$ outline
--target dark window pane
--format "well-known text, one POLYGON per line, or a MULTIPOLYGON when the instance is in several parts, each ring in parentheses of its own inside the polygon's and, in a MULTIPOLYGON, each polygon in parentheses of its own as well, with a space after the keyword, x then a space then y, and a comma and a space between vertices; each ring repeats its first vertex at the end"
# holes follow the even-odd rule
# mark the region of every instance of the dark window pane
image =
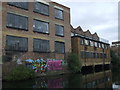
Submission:
POLYGON ((57 9, 55 7, 55 18, 62 19, 63 19, 63 11, 59 9, 57 9))
POLYGON ((64 27, 60 25, 55 25, 56 33, 56 35, 63 36, 64 36, 64 27))
POLYGON ((34 20, 33 23, 33 31, 44 33, 49 33, 49 23, 47 22, 42 21, 38 20, 34 20))
POLYGON ((8 2, 9 5, 15 6, 19 8, 26 9, 28 9, 28 2, 8 2))
POLYGON ((81 58, 85 58, 85 52, 83 51, 81 51, 81 58))
POLYGON ((55 45, 55 52, 58 53, 64 53, 65 51, 65 44, 62 42, 57 42, 56 40, 55 45))
POLYGON ((7 50, 11 50, 15 51, 13 50, 18 51, 27 51, 28 49, 28 39, 26 38, 20 37, 10 36, 6 36, 6 48, 7 50))
POLYGON ((28 18, 23 16, 18 15, 10 13, 8 13, 7 16, 7 27, 19 29, 27 30, 28 28, 28 18))
POLYGON ((97 53, 97 58, 99 58, 99 53, 97 53))
POLYGON ((49 41, 47 40, 37 39, 33 39, 33 51, 42 52, 49 52, 50 45, 49 47, 49 41))
POLYGON ((45 15, 49 15, 49 6, 45 4, 39 2, 35 2, 34 5, 34 11, 45 15))

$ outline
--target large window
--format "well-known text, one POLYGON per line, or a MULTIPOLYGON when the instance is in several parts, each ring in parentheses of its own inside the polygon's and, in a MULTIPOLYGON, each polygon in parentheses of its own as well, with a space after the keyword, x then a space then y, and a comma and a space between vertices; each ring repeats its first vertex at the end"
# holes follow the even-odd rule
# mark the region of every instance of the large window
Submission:
POLYGON ((59 42, 55 41, 55 52, 58 53, 64 53, 65 51, 65 46, 64 42, 59 42))
POLYGON ((95 47, 98 47, 98 43, 96 41, 95 43, 95 47))
POLYGON ((80 38, 80 44, 83 45, 84 45, 84 39, 82 38, 80 38))
POLYGON ((8 13, 7 16, 7 27, 13 28, 17 29, 28 30, 28 18, 24 16, 14 14, 10 13, 8 13))
POLYGON ((47 33, 48 35, 49 31, 49 23, 47 22, 42 21, 38 20, 33 20, 33 31, 39 32, 42 33, 47 33))
POLYGON ((90 46, 94 46, 94 41, 90 41, 90 46))
POLYGON ((104 44, 102 44, 102 48, 104 48, 104 44))
POLYGON ((38 52, 49 52, 50 51, 49 48, 50 50, 49 41, 47 40, 37 39, 33 39, 33 51, 38 52))
POLYGON ((64 36, 64 27, 60 25, 55 25, 56 33, 56 35, 60 36, 64 36))
POLYGON ((7 35, 9 36, 6 36, 6 50, 15 51, 27 51, 28 49, 28 39, 26 38, 21 37, 11 36, 7 35))
POLYGON ((8 4, 19 8, 26 9, 27 11, 28 7, 28 2, 8 2, 8 4))
POLYGON ((49 6, 45 4, 39 2, 35 2, 34 5, 34 12, 41 13, 39 14, 49 15, 49 6))
POLYGON ((81 58, 85 58, 85 53, 86 52, 82 51, 79 53, 81 54, 81 58))
POLYGON ((59 19, 63 19, 63 10, 62 10, 55 8, 55 18, 59 19))
POLYGON ((85 45, 89 45, 89 40, 86 40, 85 38, 85 45))

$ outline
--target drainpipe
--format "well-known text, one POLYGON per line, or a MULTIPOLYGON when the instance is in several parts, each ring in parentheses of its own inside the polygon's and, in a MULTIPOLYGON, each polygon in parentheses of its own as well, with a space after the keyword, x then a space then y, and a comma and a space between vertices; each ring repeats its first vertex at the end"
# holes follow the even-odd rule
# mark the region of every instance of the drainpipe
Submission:
POLYGON ((103 71, 104 69, 105 62, 104 51, 104 47, 103 49, 103 71))

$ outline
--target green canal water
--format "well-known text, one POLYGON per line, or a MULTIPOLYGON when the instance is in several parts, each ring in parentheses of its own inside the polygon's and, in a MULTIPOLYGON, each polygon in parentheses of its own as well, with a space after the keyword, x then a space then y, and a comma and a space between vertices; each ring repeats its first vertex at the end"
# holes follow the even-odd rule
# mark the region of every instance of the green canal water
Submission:
POLYGON ((45 77, 37 78, 33 80, 29 80, 17 82, 2 82, 2 86, 3 90, 5 88, 120 88, 120 70, 118 69, 114 69, 116 70, 108 70, 97 72, 86 74, 78 74, 80 73, 76 74, 64 75, 55 76, 45 77))

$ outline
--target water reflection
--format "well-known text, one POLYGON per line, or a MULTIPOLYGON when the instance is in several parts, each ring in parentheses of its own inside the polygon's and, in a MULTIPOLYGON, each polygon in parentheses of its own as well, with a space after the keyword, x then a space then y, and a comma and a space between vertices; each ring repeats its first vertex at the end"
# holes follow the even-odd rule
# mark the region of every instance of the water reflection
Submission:
POLYGON ((37 78, 34 80, 30 80, 19 82, 11 82, 13 83, 9 82, 11 83, 5 82, 3 82, 3 88, 112 88, 112 80, 111 76, 112 78, 111 70, 106 70, 108 71, 105 71, 94 73, 84 75, 80 74, 65 75, 55 76, 47 77, 37 78))

